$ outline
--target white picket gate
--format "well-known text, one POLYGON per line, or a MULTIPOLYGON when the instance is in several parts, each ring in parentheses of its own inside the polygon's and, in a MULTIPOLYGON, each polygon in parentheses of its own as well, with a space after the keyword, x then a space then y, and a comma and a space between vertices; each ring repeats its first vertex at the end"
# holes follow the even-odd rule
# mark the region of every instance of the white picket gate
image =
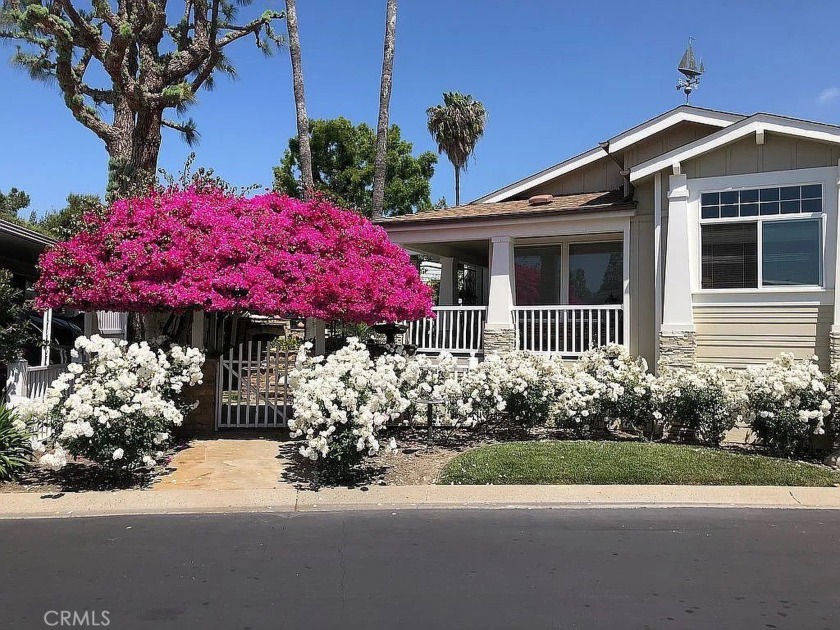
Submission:
POLYGON ((216 428, 277 428, 287 426, 291 411, 291 395, 289 389, 289 374, 294 365, 296 354, 271 348, 265 342, 248 342, 231 349, 220 358, 216 397, 216 428))

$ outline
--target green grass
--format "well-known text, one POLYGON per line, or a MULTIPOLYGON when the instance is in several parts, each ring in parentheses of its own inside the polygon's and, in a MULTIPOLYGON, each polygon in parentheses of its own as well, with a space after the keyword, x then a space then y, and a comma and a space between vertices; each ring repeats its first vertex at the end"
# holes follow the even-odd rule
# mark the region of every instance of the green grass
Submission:
POLYGON ((631 442, 586 441, 548 441, 544 442, 514 442, 482 446, 458 455, 442 470, 440 484, 652 484, 727 485, 831 486, 840 482, 840 474, 826 467, 756 455, 752 455, 694 446, 631 442))

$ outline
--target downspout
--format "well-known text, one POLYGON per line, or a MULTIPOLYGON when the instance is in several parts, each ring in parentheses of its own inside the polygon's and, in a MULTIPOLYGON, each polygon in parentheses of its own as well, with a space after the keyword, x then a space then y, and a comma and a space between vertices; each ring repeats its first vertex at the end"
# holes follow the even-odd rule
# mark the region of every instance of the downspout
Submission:
POLYGON ((610 144, 609 141, 603 141, 598 144, 605 152, 618 166, 620 170, 619 171, 624 180, 623 197, 624 202, 632 200, 634 194, 635 188, 630 181, 630 170, 624 168, 624 164, 618 160, 616 156, 610 152, 609 148, 610 144))

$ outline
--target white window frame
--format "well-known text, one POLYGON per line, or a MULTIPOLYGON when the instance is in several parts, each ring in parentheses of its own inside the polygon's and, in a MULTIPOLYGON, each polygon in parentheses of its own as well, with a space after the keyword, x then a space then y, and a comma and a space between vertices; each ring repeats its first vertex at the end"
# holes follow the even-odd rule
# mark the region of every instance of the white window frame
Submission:
POLYGON ((826 186, 825 181, 808 181, 752 185, 746 184, 736 187, 710 188, 697 191, 697 215, 700 226, 697 231, 697 285, 699 293, 743 293, 748 292, 759 293, 804 292, 818 290, 822 291, 826 289, 825 250, 827 237, 826 186), (763 286, 763 225, 767 222, 782 222, 794 220, 820 220, 820 239, 819 284, 813 285, 763 286), (752 223, 757 225, 757 287, 729 288, 712 288, 702 287, 702 225, 736 224, 752 223), (702 219, 702 193, 730 192, 746 190, 777 188, 808 185, 820 185, 822 190, 822 211, 818 212, 752 216, 702 219))

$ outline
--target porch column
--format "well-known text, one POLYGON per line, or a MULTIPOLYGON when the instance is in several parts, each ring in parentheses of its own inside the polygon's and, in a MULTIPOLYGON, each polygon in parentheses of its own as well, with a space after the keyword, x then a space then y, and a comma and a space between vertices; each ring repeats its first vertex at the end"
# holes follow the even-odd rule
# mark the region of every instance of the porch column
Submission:
POLYGON ((326 332, 325 321, 313 318, 307 318, 305 321, 305 338, 313 340, 313 347, 312 351, 314 356, 323 356, 325 353, 325 340, 326 332))
POLYGON ((660 329, 659 341, 660 349, 660 362, 664 365, 684 367, 694 364, 696 353, 696 335, 693 317, 691 264, 689 252, 689 225, 687 175, 681 174, 679 165, 675 165, 674 174, 669 177, 667 244, 666 252, 662 323, 660 329))
MULTIPOLYGON (((830 332, 830 345, 829 350, 831 364, 840 360, 840 214, 836 214, 836 237, 834 253, 835 257, 834 298, 834 304, 833 323, 830 332)), ((836 194, 838 213, 840 213, 840 161, 838 161, 838 178, 836 186, 836 194)))
POLYGON ((514 246, 510 236, 500 236, 491 238, 490 251, 490 283, 488 297, 487 319, 484 334, 484 353, 508 351, 514 349, 516 344, 515 329, 513 324, 511 311, 514 305, 515 286, 514 257, 514 246))
POLYGON ((193 312, 193 316, 191 332, 191 345, 204 351, 204 338, 205 318, 205 314, 203 310, 197 310, 193 312))
POLYGON ((441 270, 439 289, 438 305, 443 306, 450 306, 456 304, 457 292, 457 265, 456 260, 452 257, 440 257, 439 261, 441 270))

